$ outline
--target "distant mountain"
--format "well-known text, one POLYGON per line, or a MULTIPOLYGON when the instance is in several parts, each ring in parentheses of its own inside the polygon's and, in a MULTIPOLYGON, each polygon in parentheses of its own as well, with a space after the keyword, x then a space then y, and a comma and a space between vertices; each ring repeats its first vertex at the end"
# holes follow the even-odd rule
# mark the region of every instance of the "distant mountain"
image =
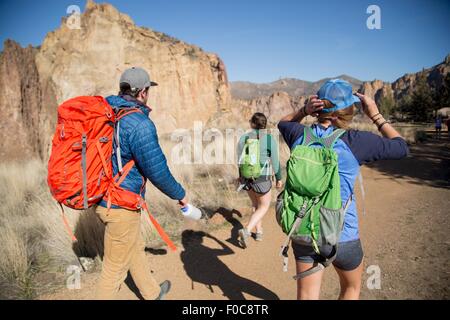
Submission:
POLYGON ((391 83, 379 80, 375 80, 370 82, 364 82, 360 89, 361 92, 374 98, 378 102, 384 97, 391 97, 396 101, 400 101, 403 97, 411 95, 415 90, 417 79, 422 76, 424 76, 429 86, 438 90, 442 85, 445 77, 450 71, 450 55, 449 53, 442 62, 432 67, 418 71, 420 72, 406 74, 391 83))
MULTIPOLYGON (((316 82, 310 82, 291 78, 289 79, 281 79, 272 83, 260 84, 248 82, 232 82, 230 86, 232 95, 235 100, 235 104, 231 111, 236 118, 248 118, 255 112, 262 112, 266 114, 271 124, 276 124, 279 120, 281 116, 298 109, 303 106, 308 96, 316 93, 322 84, 330 78, 323 79, 316 82)), ((442 86, 445 77, 450 71, 450 54, 444 60, 444 61, 430 68, 424 69, 416 73, 405 74, 392 83, 376 80, 363 82, 359 80, 346 75, 341 75, 337 77, 346 80, 352 84, 354 91, 358 91, 375 99, 377 103, 381 102, 383 98, 392 98, 394 102, 400 101, 403 97, 412 95, 416 87, 416 83, 419 76, 424 76, 429 86, 438 89, 442 86)))
MULTIPOLYGON (((327 78, 314 82, 307 81, 293 78, 285 78, 269 83, 256 83, 241 81, 230 82, 231 92, 233 99, 250 100, 255 99, 260 97, 269 96, 277 92, 285 92, 292 96, 304 96, 314 94, 322 85, 325 82, 332 78, 327 78)), ((363 81, 357 79, 346 75, 341 75, 334 78, 341 78, 351 83, 355 88, 359 88, 362 85, 363 81)))

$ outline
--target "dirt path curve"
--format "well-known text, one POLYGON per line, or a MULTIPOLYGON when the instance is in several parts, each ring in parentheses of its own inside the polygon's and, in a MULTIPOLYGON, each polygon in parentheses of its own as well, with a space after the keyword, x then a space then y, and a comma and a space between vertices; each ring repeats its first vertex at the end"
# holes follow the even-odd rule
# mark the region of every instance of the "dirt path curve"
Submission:
MULTIPOLYGON (((449 286, 450 282, 449 271, 450 238, 449 234, 450 192, 449 174, 450 162, 450 142, 432 140, 424 144, 413 147, 410 158, 398 162, 386 161, 363 169, 366 197, 366 215, 360 214, 361 236, 365 253, 365 269, 371 266, 379 267, 381 274, 381 288, 369 290, 365 283, 371 274, 364 273, 361 299, 397 299, 450 298, 449 286)), ((228 213, 228 226, 214 232, 209 236, 187 231, 183 239, 190 239, 190 244, 181 245, 176 253, 169 252, 163 255, 147 254, 153 273, 158 280, 171 279, 172 289, 167 299, 296 299, 296 283, 291 277, 294 273, 294 262, 290 253, 289 272, 283 273, 281 269, 281 259, 278 254, 284 237, 276 223, 272 209, 265 218, 265 239, 260 243, 251 240, 249 248, 244 250, 236 246, 235 240, 230 240, 230 234, 235 235, 241 219, 228 213)), ((63 289, 51 295, 42 296, 41 299, 92 299, 98 273, 82 275, 80 290, 63 289)), ((333 269, 326 269, 321 299, 336 299, 339 289, 337 277, 333 269)), ((123 284, 118 299, 137 299, 136 294, 123 284)), ((198 226, 191 224, 185 228, 195 230, 198 226)), ((357 188, 357 200, 362 199, 357 188)))

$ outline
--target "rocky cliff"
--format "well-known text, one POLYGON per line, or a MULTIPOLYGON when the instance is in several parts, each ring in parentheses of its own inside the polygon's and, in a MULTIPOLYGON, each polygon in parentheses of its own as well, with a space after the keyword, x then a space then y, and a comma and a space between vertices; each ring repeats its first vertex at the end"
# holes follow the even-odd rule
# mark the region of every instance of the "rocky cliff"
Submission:
POLYGON ((19 143, 6 139, 2 141, 1 158, 16 158, 17 154, 38 155, 45 157, 56 118, 56 106, 65 100, 78 95, 107 95, 117 93, 120 74, 126 69, 133 66, 139 66, 149 70, 151 77, 160 85, 151 89, 149 103, 155 111, 151 115, 160 133, 167 133, 177 128, 191 128, 194 121, 206 121, 215 113, 226 108, 231 99, 229 91, 225 65, 217 55, 204 52, 201 48, 186 43, 159 32, 136 26, 130 17, 121 13, 109 4, 98 4, 89 0, 80 19, 80 29, 71 29, 64 18, 60 28, 48 34, 40 48, 23 48, 10 41, 6 42, 4 51, 0 57, 0 65, 3 71, 0 75, 0 109, 9 116, 0 120, 0 134, 7 137, 9 133, 17 134, 19 143))
POLYGON ((51 135, 56 118, 56 103, 55 96, 50 87, 42 83, 35 61, 38 50, 32 47, 22 48, 16 43, 12 41, 5 41, 4 50, 0 56, 0 111, 1 115, 0 122, 0 156, 1 160, 16 159, 26 159, 31 156, 38 156, 43 157, 48 151, 51 135))

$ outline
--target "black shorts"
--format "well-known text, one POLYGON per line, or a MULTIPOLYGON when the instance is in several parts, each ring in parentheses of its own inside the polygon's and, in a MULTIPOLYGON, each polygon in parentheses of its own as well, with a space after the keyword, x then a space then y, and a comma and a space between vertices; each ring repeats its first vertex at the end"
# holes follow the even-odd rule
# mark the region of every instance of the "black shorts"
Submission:
MULTIPOLYGON (((339 243, 337 249, 337 254, 336 258, 332 264, 339 269, 346 271, 350 271, 356 269, 361 263, 363 259, 363 252, 360 239, 351 241, 339 243)), ((292 246, 296 260, 300 262, 307 263, 313 263, 321 261, 322 257, 316 253, 311 246, 300 245, 296 243, 292 242, 292 246)), ((331 252, 332 248, 331 246, 321 246, 321 252, 324 256, 328 256, 331 252)))
POLYGON ((259 194, 263 195, 267 193, 271 190, 272 186, 272 182, 270 178, 271 177, 267 177, 263 176, 258 178, 254 180, 247 179, 244 181, 245 185, 243 189, 247 191, 252 190, 256 193, 259 194))

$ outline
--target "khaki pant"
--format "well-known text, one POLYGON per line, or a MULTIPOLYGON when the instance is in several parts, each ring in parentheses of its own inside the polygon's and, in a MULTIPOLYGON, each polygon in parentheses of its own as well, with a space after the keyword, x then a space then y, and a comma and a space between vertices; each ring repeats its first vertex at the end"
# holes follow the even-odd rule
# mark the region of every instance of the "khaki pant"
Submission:
POLYGON ((104 241, 104 254, 101 274, 96 293, 96 299, 109 300, 115 299, 120 287, 126 278, 129 270, 136 285, 144 299, 149 300, 157 298, 160 292, 160 287, 150 273, 150 269, 145 254, 145 244, 142 237, 140 223, 141 216, 140 212, 121 209, 110 209, 108 213, 106 208, 98 206, 96 212, 100 218, 106 225, 104 241))

